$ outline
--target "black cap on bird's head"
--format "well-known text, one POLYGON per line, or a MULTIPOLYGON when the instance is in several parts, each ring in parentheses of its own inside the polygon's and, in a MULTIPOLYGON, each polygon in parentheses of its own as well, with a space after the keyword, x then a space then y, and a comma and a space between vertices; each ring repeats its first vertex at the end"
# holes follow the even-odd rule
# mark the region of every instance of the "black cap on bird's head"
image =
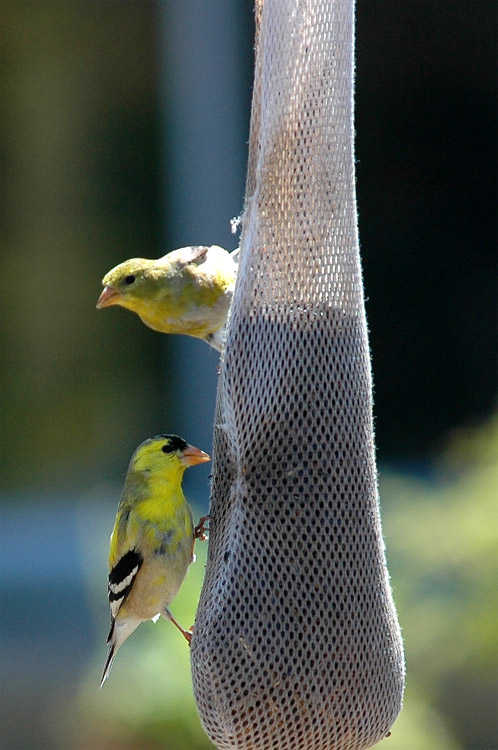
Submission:
POLYGON ((133 472, 157 473, 159 475, 173 473, 191 466, 209 461, 210 455, 190 444, 177 435, 161 434, 144 441, 135 451, 130 462, 129 470, 133 472))
POLYGON ((165 442, 161 449, 165 453, 170 453, 174 451, 183 451, 188 445, 186 441, 182 438, 176 435, 162 434, 157 436, 156 440, 164 439, 165 442))
POLYGON ((161 447, 161 451, 166 454, 177 453, 180 457, 180 463, 185 467, 205 462, 210 460, 210 456, 203 451, 189 444, 182 438, 176 435, 158 435, 157 440, 163 439, 164 443, 161 447))
POLYGON ((167 456, 175 457, 179 464, 185 468, 190 466, 209 461, 210 457, 208 454, 192 445, 188 444, 184 439, 176 435, 170 434, 161 434, 145 441, 137 449, 134 455, 137 456, 157 455, 158 451, 167 456))

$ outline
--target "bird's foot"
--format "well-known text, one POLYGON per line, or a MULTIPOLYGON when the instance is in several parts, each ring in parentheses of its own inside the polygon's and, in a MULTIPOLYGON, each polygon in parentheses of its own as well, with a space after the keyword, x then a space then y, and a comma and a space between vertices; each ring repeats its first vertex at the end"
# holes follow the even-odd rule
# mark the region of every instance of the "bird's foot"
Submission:
POLYGON ((189 627, 188 631, 182 631, 184 636, 186 639, 190 647, 191 645, 191 641, 194 628, 194 626, 193 625, 189 627))
POLYGON ((199 539, 200 541, 204 541, 207 539, 206 532, 210 530, 204 526, 208 520, 212 520, 212 518, 209 514, 200 518, 199 523, 195 526, 194 531, 194 539, 199 539))

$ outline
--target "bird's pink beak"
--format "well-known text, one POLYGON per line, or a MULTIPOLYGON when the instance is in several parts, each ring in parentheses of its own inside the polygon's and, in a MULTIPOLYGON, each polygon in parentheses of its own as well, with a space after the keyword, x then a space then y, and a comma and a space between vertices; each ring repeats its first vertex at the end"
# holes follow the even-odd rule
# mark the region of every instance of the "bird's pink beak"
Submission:
POLYGON ((105 286, 97 302, 96 307, 97 309, 101 309, 112 305, 119 304, 121 296, 119 292, 113 288, 109 286, 105 286))
POLYGON ((183 454, 180 460, 183 466, 187 467, 206 462, 211 460, 209 455, 203 451, 191 445, 187 445, 187 447, 183 450, 183 454))

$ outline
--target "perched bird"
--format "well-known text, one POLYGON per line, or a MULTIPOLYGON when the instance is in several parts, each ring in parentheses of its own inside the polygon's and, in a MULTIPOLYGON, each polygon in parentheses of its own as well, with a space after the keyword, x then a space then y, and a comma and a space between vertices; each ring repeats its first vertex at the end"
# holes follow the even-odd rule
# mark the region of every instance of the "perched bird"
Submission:
POLYGON ((156 260, 137 258, 125 261, 108 272, 102 281, 104 288, 97 302, 98 309, 114 305, 119 305, 135 312, 147 326, 159 332, 183 334, 203 339, 216 349, 221 350, 224 338, 224 329, 235 286, 238 249, 231 254, 217 245, 184 247, 171 252, 156 260))
POLYGON ((191 634, 178 624, 168 607, 180 588, 189 565, 193 560, 194 538, 204 539, 204 516, 197 527, 193 528, 192 513, 182 491, 183 473, 187 467, 211 460, 207 454, 174 435, 160 435, 141 443, 131 458, 110 541, 108 594, 111 613, 111 627, 107 641, 109 649, 100 685, 104 683, 109 674, 116 652, 141 622, 151 619, 156 621, 161 615, 172 622, 190 643, 191 634))

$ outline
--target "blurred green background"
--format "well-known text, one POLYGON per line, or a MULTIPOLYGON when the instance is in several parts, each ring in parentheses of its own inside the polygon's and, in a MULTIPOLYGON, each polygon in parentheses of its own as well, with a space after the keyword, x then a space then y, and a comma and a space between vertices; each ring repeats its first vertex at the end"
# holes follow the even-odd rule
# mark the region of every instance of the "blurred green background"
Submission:
MULTIPOLYGON (((200 728, 192 696, 187 648, 178 633, 165 623, 143 625, 120 653, 109 682, 98 692, 107 632, 106 565, 108 537, 129 457, 140 440, 162 431, 177 432, 209 452, 215 395, 217 355, 200 342, 159 336, 123 310, 95 311, 102 276, 112 266, 129 256, 157 257, 180 245, 211 242, 235 248, 228 221, 242 209, 252 76, 253 17, 251 3, 238 0, 156 2, 5 0, 0 5, 1 96, 2 412, 1 564, 0 575, 2 746, 6 750, 202 750, 212 747, 200 728)), ((498 421, 496 415, 496 2, 484 0, 358 0, 356 117, 360 227, 375 384, 375 411, 384 525, 392 583, 406 644, 408 677, 405 707, 385 745, 392 750, 497 750, 497 574, 498 421)), ((198 559, 172 609, 186 627, 193 621, 204 568, 205 545, 198 545, 198 559)), ((185 487, 198 515, 208 507, 209 468, 199 467, 186 475, 185 487)))

